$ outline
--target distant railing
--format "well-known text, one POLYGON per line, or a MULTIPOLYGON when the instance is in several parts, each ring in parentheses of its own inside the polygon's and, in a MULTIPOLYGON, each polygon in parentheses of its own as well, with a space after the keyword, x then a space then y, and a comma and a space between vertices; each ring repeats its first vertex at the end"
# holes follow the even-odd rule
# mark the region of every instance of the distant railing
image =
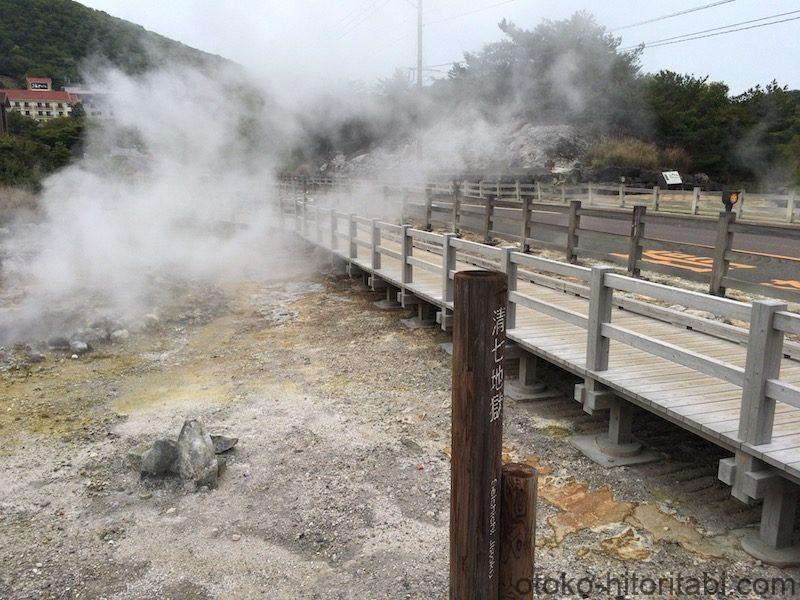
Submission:
MULTIPOLYGON (((800 303, 799 277, 783 278, 777 277, 748 280, 736 275, 737 271, 748 270, 758 275, 768 272, 800 273, 800 225, 739 222, 736 212, 717 212, 715 218, 699 215, 683 215, 666 211, 654 212, 646 204, 607 207, 573 199, 567 203, 538 201, 539 194, 547 200, 544 187, 516 182, 512 184, 466 185, 468 196, 459 187, 430 185, 418 192, 384 186, 379 189, 380 201, 366 203, 364 208, 394 206, 399 217, 419 222, 422 229, 429 230, 435 226, 449 229, 455 233, 468 232, 481 237, 484 243, 501 240, 518 243, 522 251, 539 248, 556 252, 572 263, 581 258, 598 259, 625 267, 629 275, 638 277, 642 270, 680 278, 707 285, 709 293, 723 297, 728 288, 759 295, 800 303), (740 236, 754 236, 767 240, 782 239, 798 250, 781 255, 742 250, 738 243, 740 236), (667 230, 691 228, 704 233, 714 244, 686 242, 654 235, 650 226, 665 225, 667 230)), ((345 182, 333 180, 298 181, 281 183, 306 197, 336 190, 348 191, 345 182)))

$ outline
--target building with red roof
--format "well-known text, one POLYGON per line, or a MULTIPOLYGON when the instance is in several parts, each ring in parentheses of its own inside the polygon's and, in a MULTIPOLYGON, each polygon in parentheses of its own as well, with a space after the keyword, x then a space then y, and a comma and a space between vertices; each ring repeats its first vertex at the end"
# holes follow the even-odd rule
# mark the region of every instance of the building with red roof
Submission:
POLYGON ((26 77, 27 89, 0 89, 0 95, 4 95, 8 102, 8 110, 17 112, 41 122, 54 118, 69 116, 74 105, 79 102, 78 96, 65 91, 52 90, 52 79, 46 78, 26 77))

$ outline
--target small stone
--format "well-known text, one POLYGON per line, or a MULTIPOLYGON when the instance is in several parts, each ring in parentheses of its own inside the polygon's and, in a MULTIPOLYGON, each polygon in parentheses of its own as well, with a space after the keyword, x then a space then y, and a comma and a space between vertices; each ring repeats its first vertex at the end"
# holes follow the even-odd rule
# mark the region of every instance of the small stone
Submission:
POLYGON ((74 355, 71 355, 71 359, 77 359, 80 357, 76 354, 72 354, 74 355))
POLYGON ((152 313, 150 313, 144 316, 144 326, 151 329, 156 327, 159 325, 160 321, 159 317, 152 313))
POLYGON ((36 568, 42 568, 43 566, 44 565, 40 562, 38 562, 35 564, 36 568))
POLYGON ((110 337, 112 342, 118 342, 123 341, 129 339, 130 335, 129 331, 126 329, 117 329, 111 333, 110 337))
POLYGON ((176 513, 176 510, 173 506, 165 511, 165 514, 170 515, 172 515, 176 513))
POLYGON ((145 500, 152 498, 152 493, 148 491, 144 491, 146 492, 140 492, 139 494, 139 498, 145 500))
POLYGON ((239 534, 234 534, 231 536, 231 540, 234 541, 238 541, 241 539, 241 535, 239 534))
POLYGON ((211 438, 213 445, 215 454, 221 454, 230 450, 238 443, 239 439, 225 436, 212 434, 211 438))

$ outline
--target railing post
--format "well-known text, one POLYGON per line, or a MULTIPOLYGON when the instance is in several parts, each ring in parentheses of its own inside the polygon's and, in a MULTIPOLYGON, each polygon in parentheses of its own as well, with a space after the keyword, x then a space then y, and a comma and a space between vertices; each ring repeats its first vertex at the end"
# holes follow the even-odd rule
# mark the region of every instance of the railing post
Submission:
POLYGON ((625 206, 625 187, 624 183, 620 183, 619 186, 618 192, 619 200, 619 206, 622 208, 626 207, 625 206))
POLYGON ((697 215, 699 211, 699 206, 701 187, 694 187, 692 195, 691 214, 693 215, 697 215))
POLYGON ((521 237, 521 250, 526 253, 529 252, 530 248, 527 241, 530 236, 530 225, 531 209, 530 196, 526 195, 522 198, 520 183, 518 179, 516 182, 516 191, 518 199, 522 200, 521 208, 522 212, 521 237))
POLYGON ((537 202, 540 203, 542 202, 542 196, 541 185, 540 181, 536 181, 536 186, 537 202))
POLYGON ((427 183, 425 186, 425 225, 424 227, 426 231, 430 231, 432 228, 431 219, 432 221, 432 193, 429 185, 427 183))
POLYGON ((488 245, 491 241, 491 233, 494 207, 493 200, 491 196, 484 197, 485 207, 484 234, 484 243, 488 245))
POLYGON ((613 289, 605 285, 605 275, 614 270, 609 266, 594 266, 591 271, 590 280, 590 295, 587 334, 586 368, 591 371, 604 371, 608 369, 609 351, 609 339, 602 335, 602 325, 611 321, 613 296, 613 289))
POLYGON ((322 231, 320 219, 320 208, 318 204, 314 204, 315 226, 315 241, 320 245, 322 245, 322 231))
POLYGON ((358 255, 358 246, 356 241, 358 235, 356 215, 351 213, 349 216, 348 243, 349 241, 348 257, 351 259, 357 259, 358 255))
MULTIPOLYGON (((517 290, 517 277, 518 265, 512 261, 512 255, 514 248, 510 247, 506 247, 502 256, 500 265, 501 269, 506 275, 509 295, 517 290)), ((516 305, 509 297, 506 314, 506 329, 508 330, 516 328, 516 305)))
POLYGON ((660 190, 659 186, 654 186, 652 191, 653 195, 653 210, 658 212, 660 205, 660 190))
POLYGON ((743 215, 743 210, 745 198, 745 190, 741 189, 739 192, 739 196, 738 201, 735 206, 735 210, 737 217, 737 219, 741 219, 743 215))
POLYGON ((451 244, 451 240, 456 235, 452 233, 445 233, 442 246, 443 250, 442 261, 442 300, 444 304, 453 302, 453 280, 450 276, 451 271, 455 271, 456 267, 456 250, 451 244))
POLYGON ((797 196, 796 192, 792 191, 789 195, 787 201, 787 205, 786 220, 789 224, 794 222, 794 212, 796 204, 796 200, 797 196))
POLYGON ((505 275, 497 272, 472 270, 457 273, 454 284, 455 303, 452 368, 452 436, 450 528, 450 598, 461 600, 471 599, 498 600, 502 482, 501 462, 503 410, 506 286, 505 275))
POLYGON ((572 200, 570 203, 568 216, 569 218, 566 245, 566 260, 571 263, 575 263, 577 259, 576 251, 579 239, 578 232, 580 225, 580 216, 581 200, 572 200))
POLYGON ((405 292, 405 286, 413 282, 413 268, 408 262, 408 257, 412 255, 413 247, 413 239, 409 236, 408 231, 410 227, 409 225, 402 225, 401 230, 401 259, 402 263, 401 268, 401 283, 404 287, 402 292, 405 292))
POLYGON ((775 401, 765 395, 766 381, 779 378, 782 356, 784 333, 773 328, 773 320, 776 312, 787 310, 787 303, 776 300, 762 300, 752 302, 750 323, 739 426, 739 440, 755 445, 766 444, 771 441, 775 406, 775 401))
POLYGON ((591 207, 593 205, 594 195, 594 190, 593 183, 589 181, 588 186, 588 203, 591 207))
POLYGON ((726 291, 722 281, 727 275, 729 265, 729 261, 727 255, 731 248, 734 234, 730 226, 736 222, 736 216, 734 212, 720 212, 717 228, 709 293, 713 295, 724 296, 726 291))
POLYGON ((330 227, 331 245, 331 251, 334 255, 338 248, 338 219, 336 215, 336 211, 333 209, 331 209, 330 227))
POLYGON ((453 195, 452 222, 452 233, 459 233, 459 224, 460 214, 461 196, 462 192, 460 183, 454 180, 452 193, 453 195))
POLYGON ((371 254, 371 266, 374 272, 375 272, 381 269, 381 255, 378 249, 381 244, 381 231, 378 225, 378 219, 372 219, 371 254))
POLYGON ((640 273, 639 263, 642 256, 642 248, 641 241, 645 232, 645 224, 646 206, 642 205, 638 205, 633 207, 630 237, 630 242, 628 256, 627 270, 629 274, 635 277, 639 277, 640 273))
POLYGON ((566 194, 566 184, 564 183, 562 184, 561 185, 561 193, 562 203, 565 204, 567 203, 566 194))
POLYGON ((302 231, 304 239, 308 239, 308 225, 307 204, 307 200, 304 198, 302 201, 302 231))

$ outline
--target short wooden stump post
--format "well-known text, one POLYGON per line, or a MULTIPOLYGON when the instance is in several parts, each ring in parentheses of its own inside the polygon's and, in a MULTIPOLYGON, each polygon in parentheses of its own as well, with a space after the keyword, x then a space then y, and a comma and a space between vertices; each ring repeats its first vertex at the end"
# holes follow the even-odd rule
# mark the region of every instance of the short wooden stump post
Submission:
POLYGON ((499 592, 500 524, 502 476, 501 470, 505 329, 507 287, 506 274, 486 271, 464 271, 456 273, 454 281, 453 355, 452 368, 452 451, 451 474, 450 569, 450 600, 497 600, 499 592))
POLYGON ((501 524, 499 583, 500 600, 528 600, 534 598, 534 559, 537 486, 537 471, 527 464, 510 463, 503 466, 502 472, 501 524))

